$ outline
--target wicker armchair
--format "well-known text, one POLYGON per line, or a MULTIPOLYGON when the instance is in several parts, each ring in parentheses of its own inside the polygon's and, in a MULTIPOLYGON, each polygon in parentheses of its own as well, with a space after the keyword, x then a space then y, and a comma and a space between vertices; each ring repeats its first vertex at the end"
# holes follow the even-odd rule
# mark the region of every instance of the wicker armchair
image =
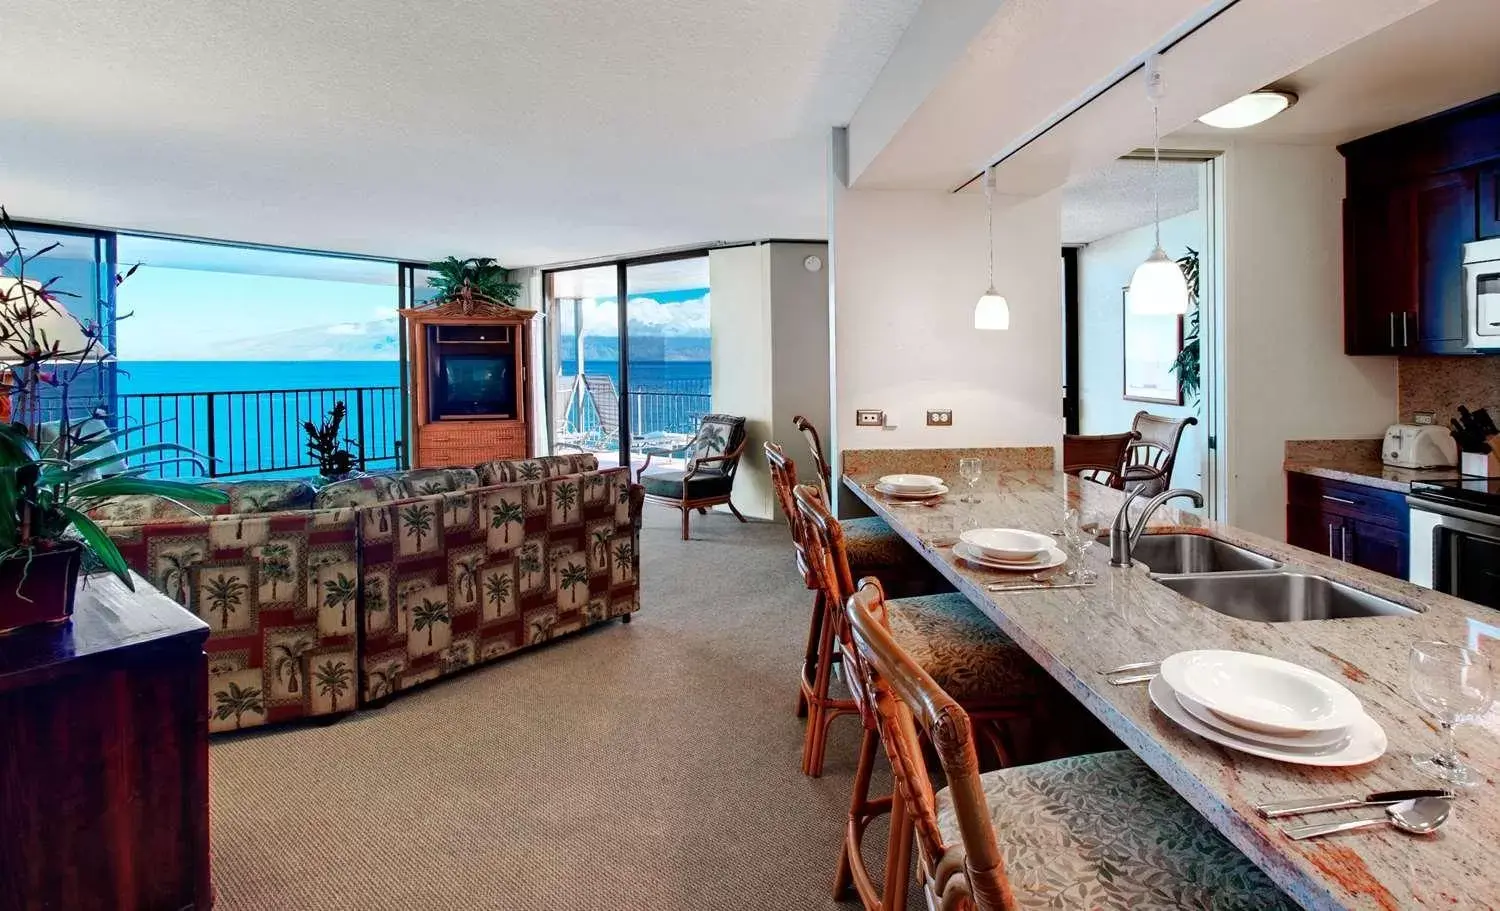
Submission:
POLYGON ((1171 486, 1171 479, 1182 436, 1187 427, 1199 423, 1194 416, 1179 420, 1153 415, 1145 411, 1136 413, 1132 426, 1139 439, 1128 446, 1123 474, 1123 489, 1130 491, 1140 490, 1147 497, 1162 493, 1171 486))
POLYGON ((698 431, 687 448, 685 469, 679 470, 660 470, 647 474, 653 456, 649 452, 637 475, 637 482, 645 488, 645 500, 682 510, 682 540, 689 540, 689 519, 692 509, 704 514, 710 506, 725 504, 740 522, 747 522, 731 501, 733 482, 747 440, 744 417, 721 414, 707 414, 702 417, 698 431))

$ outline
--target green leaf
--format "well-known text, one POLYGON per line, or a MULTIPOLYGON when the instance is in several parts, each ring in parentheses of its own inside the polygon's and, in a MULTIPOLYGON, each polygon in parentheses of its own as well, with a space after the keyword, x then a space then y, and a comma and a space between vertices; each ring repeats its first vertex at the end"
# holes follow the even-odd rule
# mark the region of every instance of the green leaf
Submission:
POLYGON ((73 496, 78 497, 96 498, 129 495, 143 495, 158 496, 180 501, 214 504, 225 504, 229 502, 228 494, 218 489, 184 482, 155 479, 112 477, 77 485, 73 490, 73 496))
POLYGON ((64 506, 59 509, 69 520, 72 527, 76 529, 88 547, 112 573, 122 581, 133 592, 134 586, 128 566, 115 544, 109 537, 93 520, 72 507, 64 506))
POLYGON ((39 454, 34 444, 29 438, 21 424, 0 424, 0 466, 18 466, 38 458, 39 454))

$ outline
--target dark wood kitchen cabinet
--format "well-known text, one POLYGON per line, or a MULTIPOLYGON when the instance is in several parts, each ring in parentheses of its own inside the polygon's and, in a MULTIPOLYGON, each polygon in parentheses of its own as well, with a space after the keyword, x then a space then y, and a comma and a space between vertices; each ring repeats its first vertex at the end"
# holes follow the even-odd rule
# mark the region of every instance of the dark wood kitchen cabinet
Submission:
POLYGON ((1398 578, 1407 578, 1409 517, 1404 495, 1398 492, 1292 472, 1287 474, 1287 543, 1398 578))
POLYGON ((1461 265, 1464 244, 1482 237, 1500 236, 1500 99, 1499 95, 1340 146, 1346 160, 1346 197, 1344 207, 1345 351, 1352 355, 1427 354, 1471 354, 1465 346, 1465 304, 1461 265))

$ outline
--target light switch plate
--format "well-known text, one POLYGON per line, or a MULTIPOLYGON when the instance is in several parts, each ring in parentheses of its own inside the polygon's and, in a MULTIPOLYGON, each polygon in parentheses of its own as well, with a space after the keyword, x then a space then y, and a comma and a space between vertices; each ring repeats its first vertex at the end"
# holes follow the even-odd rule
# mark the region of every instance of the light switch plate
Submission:
POLYGON ((885 415, 883 411, 876 409, 860 409, 856 411, 856 425, 862 427, 883 427, 885 423, 885 415))
POLYGON ((953 412, 950 410, 927 410, 926 415, 926 422, 928 426, 945 427, 951 427, 953 423, 953 412))

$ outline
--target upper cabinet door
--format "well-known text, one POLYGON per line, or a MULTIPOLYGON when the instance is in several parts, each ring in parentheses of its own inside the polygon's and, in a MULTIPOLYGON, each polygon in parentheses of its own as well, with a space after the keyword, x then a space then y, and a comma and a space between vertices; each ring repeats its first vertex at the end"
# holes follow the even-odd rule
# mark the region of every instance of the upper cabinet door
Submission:
POLYGON ((1477 235, 1481 238, 1500 237, 1500 164, 1493 163, 1478 169, 1478 188, 1477 235))
POLYGON ((1345 321, 1345 351, 1352 355, 1387 355, 1401 352, 1417 330, 1417 282, 1414 195, 1408 187, 1391 187, 1378 190, 1365 190, 1344 200, 1345 321))
POLYGON ((1464 290, 1462 272, 1463 245, 1476 239, 1476 170, 1467 169, 1433 176, 1417 183, 1414 195, 1417 247, 1416 251, 1418 282, 1418 326, 1406 328, 1403 347, 1427 353, 1465 353, 1464 290))

